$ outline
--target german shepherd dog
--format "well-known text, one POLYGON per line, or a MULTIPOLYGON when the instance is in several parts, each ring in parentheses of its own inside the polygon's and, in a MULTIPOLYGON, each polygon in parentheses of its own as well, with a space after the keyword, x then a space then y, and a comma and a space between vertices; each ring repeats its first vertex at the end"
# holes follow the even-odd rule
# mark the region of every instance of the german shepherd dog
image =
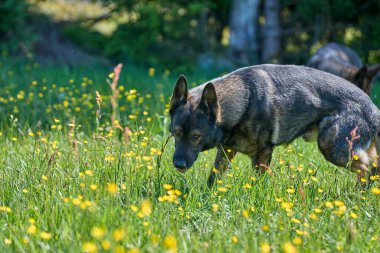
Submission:
POLYGON ((175 150, 172 162, 179 172, 184 172, 192 166, 200 152, 216 147, 217 153, 214 166, 208 179, 208 186, 212 187, 218 173, 221 174, 228 169, 230 161, 238 151, 251 157, 253 168, 263 172, 270 164, 274 146, 290 143, 299 136, 303 136, 306 140, 310 140, 313 132, 317 132, 317 139, 319 148, 326 159, 336 165, 344 167, 351 161, 352 151, 357 159, 352 159, 351 169, 358 174, 359 182, 369 174, 377 173, 378 156, 380 145, 380 112, 365 93, 353 84, 337 76, 318 70, 302 66, 268 64, 242 68, 189 90, 185 76, 181 75, 176 82, 170 102, 170 130, 175 139, 175 150), (357 130, 358 139, 354 141, 351 152, 347 138, 353 130, 357 130))
POLYGON ((372 80, 380 69, 380 64, 375 65, 371 66, 363 66, 362 62, 358 55, 351 49, 343 45, 335 43, 330 43, 318 49, 315 55, 311 58, 307 64, 307 66, 331 73, 341 77, 355 84, 365 92, 368 94, 370 94, 372 87, 372 80))

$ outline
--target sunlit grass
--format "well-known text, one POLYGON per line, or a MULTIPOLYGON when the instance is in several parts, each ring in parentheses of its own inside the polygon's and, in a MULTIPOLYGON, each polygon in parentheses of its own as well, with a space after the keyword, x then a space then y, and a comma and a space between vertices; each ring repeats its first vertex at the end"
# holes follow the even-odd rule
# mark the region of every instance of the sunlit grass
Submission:
POLYGON ((0 229, 0 252, 103 252, 175 252, 179 251, 242 252, 372 252, 379 251, 380 211, 378 183, 372 190, 363 193, 357 186, 354 174, 344 169, 335 167, 324 160, 315 143, 309 143, 299 140, 288 146, 278 147, 275 151, 270 173, 258 175, 253 172, 248 157, 239 154, 232 164, 233 168, 220 178, 212 190, 206 188, 206 180, 215 155, 215 150, 202 153, 193 168, 185 174, 178 173, 170 163, 174 148, 171 140, 162 156, 161 167, 157 167, 157 159, 161 154, 161 148, 168 135, 167 103, 174 77, 156 70, 137 70, 124 66, 118 86, 117 124, 111 122, 112 108, 110 104, 111 89, 107 81, 112 82, 113 74, 111 69, 75 70, 42 67, 37 65, 10 65, 3 62, 0 68, 1 85, 0 96, 0 229), (102 101, 98 103, 95 91, 99 91, 102 101), (124 127, 128 127, 129 133, 126 140, 124 127))

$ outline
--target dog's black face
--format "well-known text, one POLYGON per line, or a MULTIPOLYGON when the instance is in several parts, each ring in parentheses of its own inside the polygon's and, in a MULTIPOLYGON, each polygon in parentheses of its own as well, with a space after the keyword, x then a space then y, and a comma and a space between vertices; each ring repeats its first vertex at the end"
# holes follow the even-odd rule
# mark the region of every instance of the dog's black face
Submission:
POLYGON ((192 98, 188 96, 187 84, 186 79, 182 76, 180 76, 174 88, 171 100, 170 115, 171 119, 170 130, 175 139, 175 152, 173 158, 173 164, 180 172, 184 172, 193 165, 200 152, 216 146, 220 139, 220 130, 217 124, 218 106, 217 99, 214 87, 211 83, 207 84, 204 89, 200 100, 196 98, 192 98))

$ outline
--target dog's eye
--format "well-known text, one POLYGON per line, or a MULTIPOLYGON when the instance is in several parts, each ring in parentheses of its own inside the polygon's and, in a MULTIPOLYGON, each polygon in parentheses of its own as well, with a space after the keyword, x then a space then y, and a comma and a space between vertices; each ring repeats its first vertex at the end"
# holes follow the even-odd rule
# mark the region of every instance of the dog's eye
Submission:
POLYGON ((192 140, 196 141, 200 139, 201 135, 199 134, 194 134, 191 136, 192 140))
POLYGON ((182 135, 182 131, 180 130, 174 130, 173 134, 175 138, 181 137, 182 135))

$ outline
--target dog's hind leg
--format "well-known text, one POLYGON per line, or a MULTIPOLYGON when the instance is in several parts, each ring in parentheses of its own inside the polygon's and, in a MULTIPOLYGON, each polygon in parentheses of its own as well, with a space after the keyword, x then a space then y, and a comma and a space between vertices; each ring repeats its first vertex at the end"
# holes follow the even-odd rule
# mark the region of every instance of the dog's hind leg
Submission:
POLYGON ((214 184, 217 177, 217 176, 221 176, 230 166, 230 162, 235 156, 237 152, 228 148, 220 146, 219 148, 218 146, 217 154, 215 160, 214 166, 211 170, 208 180, 207 184, 210 189, 214 184))
POLYGON ((375 143, 372 143, 366 151, 362 150, 357 150, 354 154, 353 161, 351 166, 351 170, 357 174, 358 183, 360 184, 362 188, 369 187, 377 177, 375 176, 379 174, 378 165, 379 160, 378 157, 375 143))
POLYGON ((273 149, 273 145, 268 145, 258 151, 255 155, 251 157, 252 165, 253 168, 260 173, 263 173, 267 171, 269 167, 272 157, 273 149))
POLYGON ((319 149, 327 160, 338 166, 345 167, 351 163, 350 169, 357 174, 357 178, 359 183, 363 188, 370 183, 367 178, 374 165, 376 171, 378 161, 376 147, 374 144, 374 136, 366 121, 355 114, 350 114, 348 113, 342 117, 328 116, 322 120, 319 127, 318 142, 319 149))

